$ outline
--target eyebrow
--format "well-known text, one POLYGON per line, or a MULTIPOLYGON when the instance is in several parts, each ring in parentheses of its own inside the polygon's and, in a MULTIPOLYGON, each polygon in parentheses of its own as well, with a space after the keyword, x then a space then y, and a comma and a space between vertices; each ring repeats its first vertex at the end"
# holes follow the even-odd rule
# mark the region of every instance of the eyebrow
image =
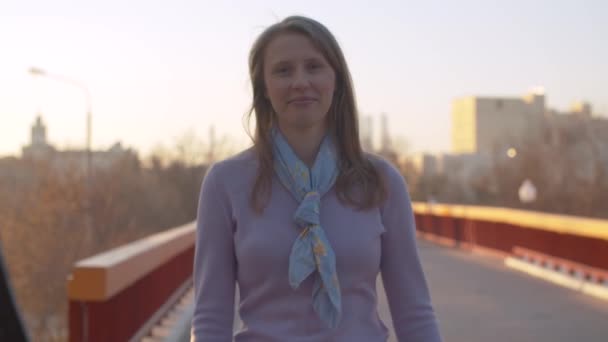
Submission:
MULTIPOLYGON (((269 64, 273 67, 279 65, 288 64, 292 63, 292 60, 280 60, 269 64)), ((310 62, 319 62, 323 63, 324 62, 322 58, 318 57, 313 57, 304 59, 304 60, 305 63, 310 62)))

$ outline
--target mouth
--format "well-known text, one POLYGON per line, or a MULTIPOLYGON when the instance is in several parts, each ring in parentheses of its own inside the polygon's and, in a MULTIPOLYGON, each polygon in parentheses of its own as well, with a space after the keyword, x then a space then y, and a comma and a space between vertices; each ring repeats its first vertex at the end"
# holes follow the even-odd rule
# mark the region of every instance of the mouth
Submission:
POLYGON ((287 103, 294 104, 309 104, 315 101, 316 101, 316 99, 312 97, 298 97, 293 99, 292 99, 287 103))

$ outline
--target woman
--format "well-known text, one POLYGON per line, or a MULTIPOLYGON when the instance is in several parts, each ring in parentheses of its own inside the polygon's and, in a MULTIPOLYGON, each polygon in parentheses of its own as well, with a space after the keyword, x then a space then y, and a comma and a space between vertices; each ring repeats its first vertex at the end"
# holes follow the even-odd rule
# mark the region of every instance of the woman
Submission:
POLYGON ((255 42, 250 53, 249 67, 253 90, 253 102, 250 114, 255 113, 256 125, 253 147, 233 157, 217 163, 209 170, 202 184, 197 221, 197 236, 194 269, 195 309, 192 325, 193 340, 227 342, 233 339, 233 327, 235 284, 239 285, 239 312, 243 325, 234 337, 235 341, 363 341, 367 342, 386 341, 389 333, 377 313, 376 281, 378 273, 382 274, 398 341, 436 342, 441 341, 427 286, 416 249, 414 220, 405 182, 397 170, 383 159, 362 152, 358 134, 357 111, 349 72, 343 55, 334 37, 323 25, 309 18, 292 16, 266 29, 255 42))

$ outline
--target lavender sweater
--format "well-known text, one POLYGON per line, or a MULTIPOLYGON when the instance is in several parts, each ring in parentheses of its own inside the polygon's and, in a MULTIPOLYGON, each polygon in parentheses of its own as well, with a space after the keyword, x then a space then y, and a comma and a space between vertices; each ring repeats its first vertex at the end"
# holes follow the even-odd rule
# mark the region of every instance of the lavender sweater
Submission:
POLYGON ((249 149, 233 157, 217 163, 210 168, 202 184, 197 217, 197 234, 194 267, 195 306, 192 324, 192 341, 200 342, 260 342, 378 342, 387 340, 388 332, 377 311, 376 278, 380 271, 385 288, 396 335, 399 342, 437 342, 441 341, 427 286, 416 248, 414 219, 405 182, 397 170, 385 160, 375 156, 368 156, 387 179, 389 194, 388 200, 380 207, 372 210, 358 211, 340 203, 333 188, 321 198, 321 223, 336 254, 336 265, 342 293, 342 319, 336 330, 327 328, 312 309, 312 292, 313 276, 308 277, 296 291, 288 284, 288 261, 292 245, 300 231, 291 218, 299 205, 277 179, 273 178, 271 197, 263 215, 256 215, 250 207, 249 198, 257 168, 257 162, 253 150, 249 149), (239 286, 240 301, 238 310, 244 326, 233 336, 235 283, 239 286))

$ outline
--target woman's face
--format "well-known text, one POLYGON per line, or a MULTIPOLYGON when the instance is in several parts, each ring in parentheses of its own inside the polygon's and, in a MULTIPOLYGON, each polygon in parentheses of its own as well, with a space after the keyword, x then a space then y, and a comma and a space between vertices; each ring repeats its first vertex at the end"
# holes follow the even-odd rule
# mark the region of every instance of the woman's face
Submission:
POLYGON ((326 128, 326 117, 331 104, 335 87, 335 72, 331 66, 322 54, 305 35, 296 33, 281 33, 268 44, 263 58, 265 93, 276 113, 279 126, 282 130, 308 130, 312 128, 326 128))

